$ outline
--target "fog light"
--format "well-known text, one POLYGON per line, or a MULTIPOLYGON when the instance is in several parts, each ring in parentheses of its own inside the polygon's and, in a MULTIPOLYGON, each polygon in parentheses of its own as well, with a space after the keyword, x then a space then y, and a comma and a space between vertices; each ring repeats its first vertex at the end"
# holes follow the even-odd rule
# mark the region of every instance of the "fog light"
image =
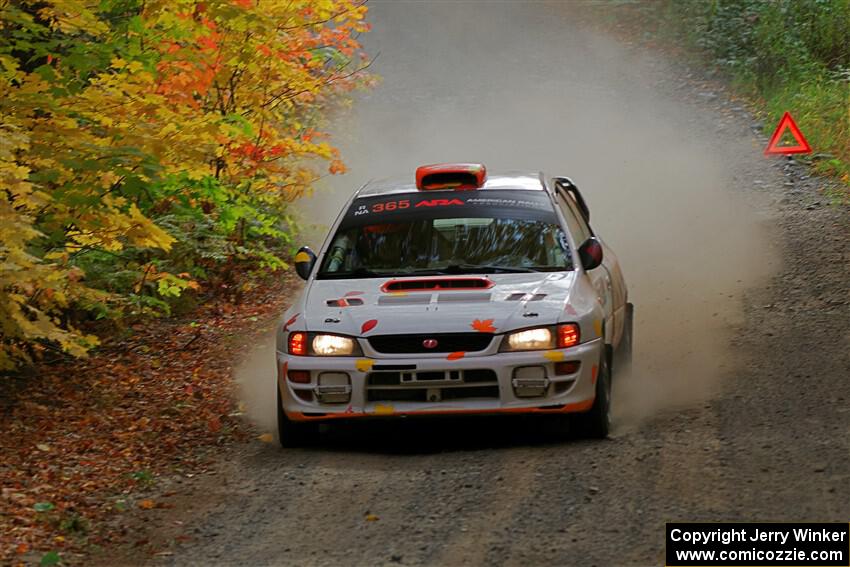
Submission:
POLYGON ((540 397, 545 395, 549 385, 549 381, 546 375, 546 369, 542 366, 523 366, 515 369, 513 374, 512 385, 516 396, 521 398, 532 397, 540 397))
POLYGON ((555 365, 555 371, 556 375, 567 375, 577 373, 581 365, 580 361, 564 361, 562 362, 557 362, 555 365))
POLYGON ((314 390, 318 400, 322 403, 346 403, 350 401, 351 393, 350 378, 348 374, 343 372, 324 372, 319 375, 318 380, 318 385, 314 390))
POLYGON ((290 382, 302 384, 306 384, 310 383, 310 371, 304 370, 292 370, 290 369, 287 374, 290 382))

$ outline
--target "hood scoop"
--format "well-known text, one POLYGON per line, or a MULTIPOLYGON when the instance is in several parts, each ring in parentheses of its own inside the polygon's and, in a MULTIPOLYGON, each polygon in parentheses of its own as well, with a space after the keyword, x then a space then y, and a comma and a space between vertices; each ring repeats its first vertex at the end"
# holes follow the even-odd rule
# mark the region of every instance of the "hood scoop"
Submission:
POLYGON ((405 295, 391 295, 378 297, 377 305, 417 305, 428 304, 431 302, 432 294, 420 294, 411 296, 405 295))
POLYGON ((382 285, 381 289, 385 292, 409 292, 424 291, 447 290, 465 290, 488 289, 494 286, 494 282, 488 278, 484 277, 431 277, 427 278, 414 278, 394 279, 389 281, 382 285))
POLYGON ((531 293, 513 293, 506 298, 507 301, 539 301, 545 298, 548 295, 544 293, 529 294, 531 293))
POLYGON ((437 302, 489 302, 491 299, 491 294, 488 292, 462 292, 458 293, 440 293, 437 298, 437 302))

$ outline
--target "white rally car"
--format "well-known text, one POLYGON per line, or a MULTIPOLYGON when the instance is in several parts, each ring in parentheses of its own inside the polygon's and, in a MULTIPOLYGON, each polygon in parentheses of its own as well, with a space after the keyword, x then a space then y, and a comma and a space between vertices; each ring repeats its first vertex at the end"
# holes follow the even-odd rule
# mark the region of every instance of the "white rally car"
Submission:
POLYGON ((302 293, 286 313, 277 332, 277 395, 279 438, 283 446, 303 445, 315 439, 321 421, 391 416, 520 413, 553 414, 571 418, 588 436, 603 437, 609 433, 612 368, 630 364, 633 312, 617 259, 590 227, 588 207, 572 180, 562 177, 548 180, 541 174, 489 174, 481 164, 444 164, 419 167, 414 180, 369 183, 356 192, 338 217, 318 255, 305 246, 296 254, 296 271, 307 282, 302 293))

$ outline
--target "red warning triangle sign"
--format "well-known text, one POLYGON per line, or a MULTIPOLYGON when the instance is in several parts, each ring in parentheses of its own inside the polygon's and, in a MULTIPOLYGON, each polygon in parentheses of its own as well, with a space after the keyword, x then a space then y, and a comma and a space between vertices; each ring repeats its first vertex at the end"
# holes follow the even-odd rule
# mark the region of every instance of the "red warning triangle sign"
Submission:
POLYGON ((810 153, 812 150, 799 128, 791 116, 789 112, 786 111, 773 134, 765 151, 765 155, 780 154, 810 153), (789 129, 797 144, 790 146, 779 146, 778 143, 787 129, 789 129))

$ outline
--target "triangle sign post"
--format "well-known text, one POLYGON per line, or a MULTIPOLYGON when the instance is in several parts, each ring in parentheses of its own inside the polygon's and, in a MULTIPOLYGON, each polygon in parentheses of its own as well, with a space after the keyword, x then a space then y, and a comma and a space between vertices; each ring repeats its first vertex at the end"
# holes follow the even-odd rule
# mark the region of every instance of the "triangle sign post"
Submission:
POLYGON ((812 150, 799 128, 787 110, 782 117, 778 125, 771 138, 767 147, 764 151, 765 155, 778 154, 787 154, 810 153, 812 150), (796 145, 788 146, 779 146, 778 143, 787 128, 791 133, 797 143, 796 145))

